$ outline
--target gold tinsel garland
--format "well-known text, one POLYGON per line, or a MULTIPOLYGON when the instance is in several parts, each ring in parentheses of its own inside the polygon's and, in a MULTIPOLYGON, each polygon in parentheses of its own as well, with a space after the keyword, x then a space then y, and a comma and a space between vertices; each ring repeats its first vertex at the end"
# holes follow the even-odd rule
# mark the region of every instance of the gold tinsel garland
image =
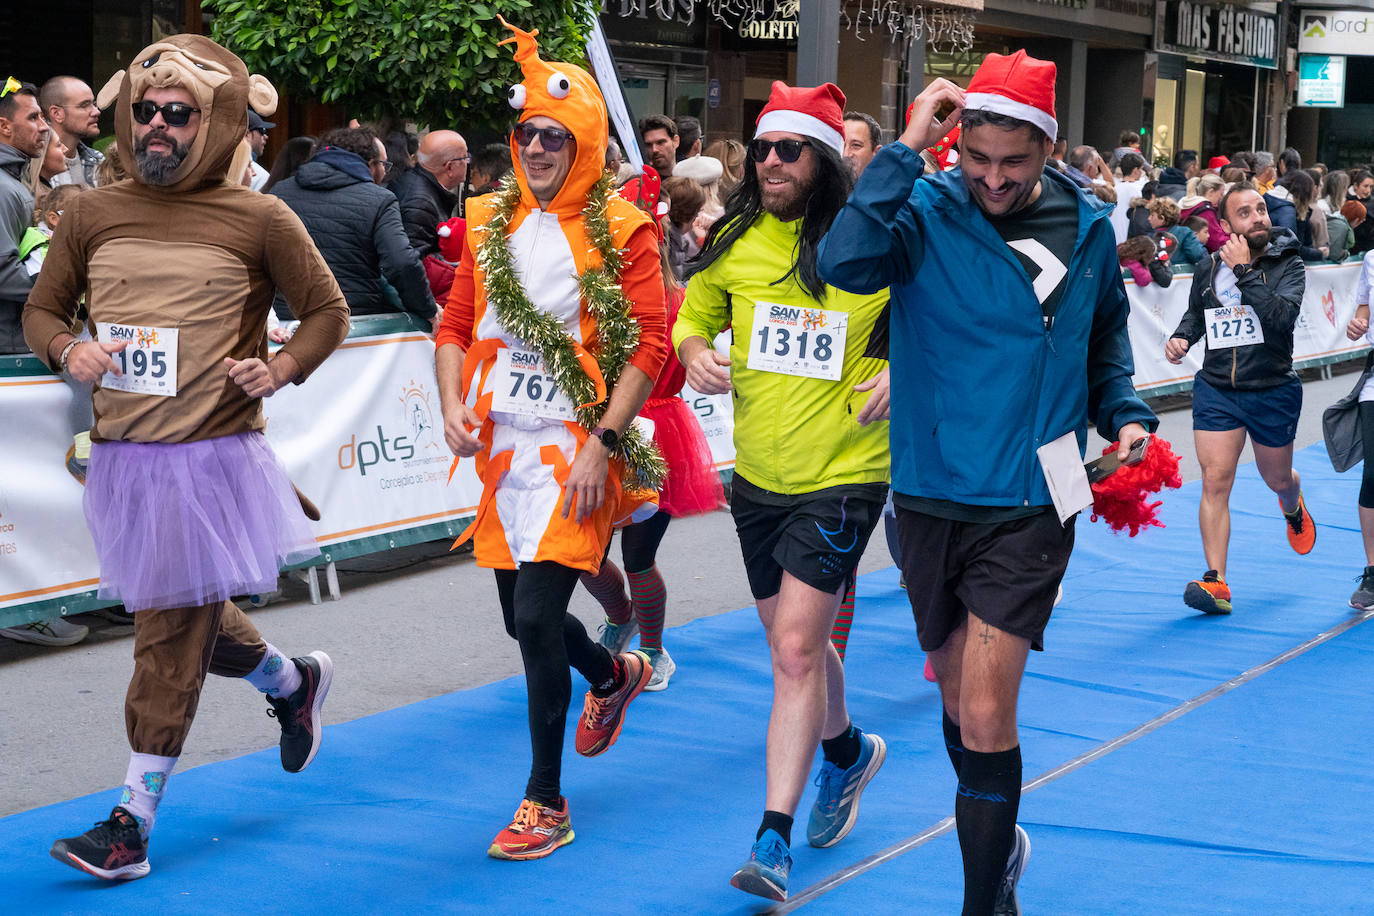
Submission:
MULTIPOLYGON (((600 267, 589 267, 578 278, 581 295, 597 325, 597 338, 589 350, 598 363, 609 396, 597 404, 590 403, 596 398, 596 386, 576 357, 575 341, 557 318, 536 308, 525 293, 517 275, 507 241, 509 223, 521 198, 521 187, 510 174, 497 193, 492 218, 478 231, 482 236, 474 256, 485 277, 486 298, 503 328, 541 356, 546 371, 561 391, 577 406, 577 421, 588 431, 599 425, 613 389, 639 342, 640 330, 631 319, 630 304, 619 283, 624 259, 614 243, 607 212, 613 181, 605 174, 591 189, 583 216, 588 239, 603 259, 600 267)), ((624 485, 632 489, 659 489, 666 475, 666 466, 656 445, 633 424, 623 435, 615 453, 624 458, 624 485)))

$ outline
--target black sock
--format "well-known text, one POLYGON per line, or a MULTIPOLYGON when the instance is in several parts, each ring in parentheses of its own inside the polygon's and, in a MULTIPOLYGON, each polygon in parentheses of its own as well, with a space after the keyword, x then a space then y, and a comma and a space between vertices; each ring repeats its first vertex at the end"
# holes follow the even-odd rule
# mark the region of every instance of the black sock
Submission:
POLYGON ((992 912, 998 891, 1015 838, 1015 827, 1021 788, 1022 766, 1020 750, 1018 746, 1006 751, 986 753, 965 749, 955 804, 956 821, 965 877, 964 916, 984 916, 992 912))
POLYGON ((956 777, 960 775, 965 751, 962 742, 961 732, 959 726, 955 724, 946 711, 942 712, 944 740, 948 755, 956 773, 956 777))
POLYGON ((761 838, 765 831, 771 829, 778 833, 790 848, 791 840, 790 834, 793 823, 793 817, 782 813, 770 810, 765 810, 761 824, 756 836, 756 840, 761 838))
POLYGON ((821 741, 824 758, 842 769, 847 770, 857 762, 862 749, 858 731, 851 723, 846 726, 845 730, 835 737, 821 741))
POLYGON ((619 657, 612 657, 613 666, 612 674, 609 680, 600 684, 592 685, 591 691, 595 696, 603 698, 610 695, 623 686, 626 675, 623 663, 619 657))

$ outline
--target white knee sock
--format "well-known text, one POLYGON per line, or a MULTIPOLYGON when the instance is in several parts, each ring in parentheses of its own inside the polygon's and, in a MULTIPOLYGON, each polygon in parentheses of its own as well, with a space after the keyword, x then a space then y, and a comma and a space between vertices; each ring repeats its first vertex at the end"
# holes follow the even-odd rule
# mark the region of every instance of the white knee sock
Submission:
POLYGON ((154 824, 157 809, 166 787, 167 781, 177 761, 178 757, 164 757, 133 752, 130 758, 122 796, 119 804, 135 816, 139 824, 141 833, 146 840, 154 824))
POLYGON ((272 697, 281 698, 290 697, 301 685, 301 675, 294 662, 287 658, 275 647, 268 642, 264 657, 256 668, 244 678, 261 692, 272 697))

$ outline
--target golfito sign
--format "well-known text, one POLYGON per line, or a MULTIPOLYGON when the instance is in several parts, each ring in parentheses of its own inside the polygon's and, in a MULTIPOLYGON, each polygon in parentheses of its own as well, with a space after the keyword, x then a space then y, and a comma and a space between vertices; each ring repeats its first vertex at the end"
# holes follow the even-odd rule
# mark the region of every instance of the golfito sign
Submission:
POLYGON ((1299 25, 1299 52, 1305 54, 1374 56, 1374 13, 1360 10, 1314 10, 1302 10, 1299 25))

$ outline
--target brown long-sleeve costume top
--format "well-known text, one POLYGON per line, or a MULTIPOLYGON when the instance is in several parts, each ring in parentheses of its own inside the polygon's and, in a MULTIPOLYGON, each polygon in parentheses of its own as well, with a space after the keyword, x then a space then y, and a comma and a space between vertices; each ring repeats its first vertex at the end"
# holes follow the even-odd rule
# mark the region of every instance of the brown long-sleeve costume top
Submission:
POLYGON ((266 317, 277 288, 281 289, 302 322, 284 349, 301 367, 295 382, 303 381, 348 334, 348 307, 334 279, 301 222, 282 201, 224 181, 229 161, 246 128, 246 99, 264 108, 257 95, 272 92, 258 76, 249 77, 239 60, 201 36, 174 36, 150 47, 102 91, 102 108, 110 104, 105 95, 119 88, 116 124, 122 158, 133 165, 135 178, 80 195, 67 207, 22 317, 26 342, 45 362, 51 362, 50 343, 71 327, 79 299, 85 294, 91 332, 101 323, 178 329, 177 394, 171 398, 96 387, 93 439, 147 442, 187 442, 264 428, 260 399, 247 396, 229 377, 223 358, 267 360, 266 317), (195 93, 202 113, 201 128, 185 162, 166 187, 143 184, 133 154, 130 102, 150 86, 180 85, 195 93))

